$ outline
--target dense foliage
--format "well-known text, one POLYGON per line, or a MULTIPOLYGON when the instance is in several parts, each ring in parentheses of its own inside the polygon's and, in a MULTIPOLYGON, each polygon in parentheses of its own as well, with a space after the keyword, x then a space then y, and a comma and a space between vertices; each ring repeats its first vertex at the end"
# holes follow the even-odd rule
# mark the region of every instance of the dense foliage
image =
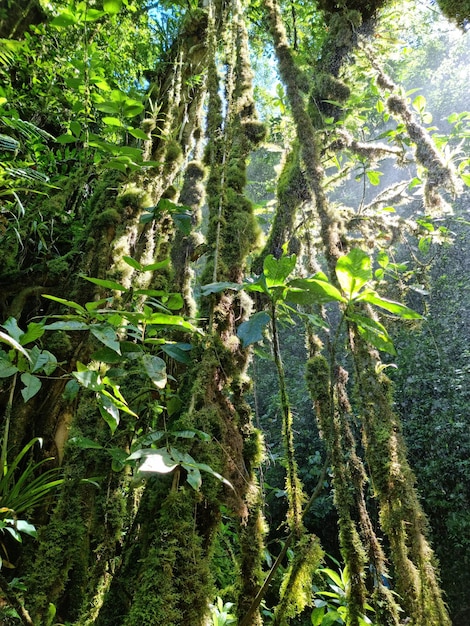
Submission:
POLYGON ((75 2, 8 2, 0 11, 0 410, 2 431, 0 497, 0 611, 3 624, 130 626, 313 624, 445 626, 468 617, 469 507, 467 351, 461 347, 466 337, 468 224, 465 205, 470 183, 467 40, 468 6, 442 2, 443 19, 437 7, 369 0, 333 2, 147 2, 82 0, 75 2))

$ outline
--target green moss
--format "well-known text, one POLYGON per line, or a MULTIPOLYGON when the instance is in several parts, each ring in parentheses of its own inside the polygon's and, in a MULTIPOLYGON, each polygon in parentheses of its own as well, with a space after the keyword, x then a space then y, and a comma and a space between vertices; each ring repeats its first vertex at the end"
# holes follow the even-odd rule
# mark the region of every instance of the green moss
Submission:
POLYGON ((327 359, 321 355, 316 355, 308 360, 306 366, 306 383, 311 397, 314 402, 329 402, 330 398, 330 394, 331 374, 329 365, 327 359))
POLYGON ((92 222, 92 228, 105 228, 113 226, 121 222, 121 217, 119 213, 114 207, 110 209, 106 209, 95 216, 92 222))
POLYGON ((175 140, 169 140, 165 145, 165 164, 168 165, 180 160, 183 154, 182 149, 179 143, 175 140))
POLYGON ((152 202, 149 193, 145 190, 134 185, 127 185, 124 189, 116 198, 116 203, 119 208, 130 208, 137 210, 151 206, 152 202))

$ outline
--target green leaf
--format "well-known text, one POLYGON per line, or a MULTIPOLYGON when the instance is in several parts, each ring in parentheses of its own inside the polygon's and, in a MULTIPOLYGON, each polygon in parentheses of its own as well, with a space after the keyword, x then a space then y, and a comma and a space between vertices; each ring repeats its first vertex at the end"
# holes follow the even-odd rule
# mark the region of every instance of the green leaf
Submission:
POLYGON ((145 370, 152 382, 157 388, 162 389, 166 386, 167 381, 166 366, 165 362, 159 357, 148 354, 144 354, 142 357, 142 361, 145 370))
POLYGON ((16 520, 16 529, 21 533, 22 533, 26 534, 35 538, 37 538, 37 532, 35 526, 27 521, 23 519, 20 519, 16 520))
POLYGON ((470 174, 468 173, 464 173, 460 175, 465 185, 469 186, 470 188, 470 174))
POLYGON ((60 321, 45 325, 44 328, 51 331, 55 330, 78 331, 89 330, 89 326, 87 323, 75 320, 67 320, 65 321, 60 321))
POLYGON ((103 4, 103 8, 106 13, 110 15, 114 15, 120 12, 122 5, 122 0, 104 0, 103 4))
POLYGON ((145 449, 137 450, 126 459, 129 461, 143 459, 138 466, 138 473, 149 474, 163 474, 172 472, 178 465, 170 455, 166 448, 161 448, 156 450, 150 449, 145 449))
POLYGON ((228 289, 239 291, 239 290, 243 289, 244 285, 238 283, 228 282, 215 282, 217 283, 212 283, 201 286, 201 295, 206 296, 216 293, 219 293, 228 289))
POLYGON ((20 340, 21 345, 26 345, 31 342, 39 338, 43 335, 45 331, 43 322, 39 323, 32 322, 28 324, 27 329, 25 333, 21 335, 20 340))
POLYGON ((153 271, 161 269, 168 267, 170 263, 170 259, 168 258, 158 262, 154 263, 143 266, 142 267, 142 271, 153 271))
POLYGON ((8 333, 11 338, 20 343, 21 338, 24 334, 24 332, 18 325, 16 318, 10 316, 5 322, 5 323, 1 325, 8 333))
POLYGON ((82 386, 88 389, 95 391, 102 391, 104 387, 98 374, 96 371, 87 369, 83 364, 77 362, 77 368, 79 371, 72 372, 73 376, 77 379, 82 386))
POLYGON ((106 116, 102 118, 102 120, 106 125, 114 127, 122 127, 124 126, 122 122, 118 119, 119 118, 106 116))
POLYGON ((103 446, 96 442, 86 437, 80 436, 73 436, 68 441, 69 445, 72 445, 84 449, 103 449, 103 446))
POLYGON ((309 304, 323 304, 334 301, 346 302, 345 298, 341 295, 340 291, 335 287, 321 274, 316 274, 314 277, 305 279, 294 279, 287 284, 289 288, 286 295, 286 299, 294 303, 308 303, 304 300, 307 298, 309 304), (299 292, 303 292, 301 296, 299 292))
POLYGON ((130 291, 126 287, 114 281, 108 280, 89 277, 82 275, 80 277, 90 282, 97 285, 108 289, 112 289, 112 290, 125 292, 130 291))
POLYGON ((186 236, 191 233, 192 221, 192 214, 189 212, 181 212, 177 213, 172 213, 172 218, 178 230, 182 232, 186 236))
POLYGON ((21 391, 22 396, 25 402, 26 402, 37 394, 40 389, 42 385, 40 379, 33 375, 28 372, 24 372, 21 376, 21 380, 24 385, 24 387, 21 391))
POLYGON ((81 313, 86 316, 86 309, 80 305, 78 303, 57 297, 52 295, 46 294, 42 294, 42 297, 60 303, 81 313))
POLYGON ((144 269, 142 265, 135 259, 131 257, 127 256, 123 256, 122 258, 126 264, 139 271, 141 271, 144 269))
POLYGON ((60 135, 56 138, 56 142, 63 144, 75 143, 77 141, 77 137, 76 137, 69 133, 68 133, 60 135))
POLYGON ((263 332, 270 320, 269 314, 264 311, 256 313, 240 325, 237 331, 237 335, 242 342, 243 347, 246 347, 263 339, 263 332))
POLYGON ((371 290, 367 290, 357 298, 357 301, 363 301, 380 307, 404 319, 422 319, 422 315, 408 307, 400 303, 380 297, 377 293, 371 290))
POLYGON ((162 349, 166 354, 175 360, 179 362, 187 364, 191 362, 191 360, 186 349, 182 349, 180 346, 185 344, 162 344, 162 349))
POLYGON ((101 325, 91 325, 90 330, 93 335, 106 346, 112 350, 114 350, 117 354, 121 354, 119 341, 116 333, 115 329, 109 326, 101 325))
POLYGON ((147 140, 148 138, 147 134, 142 130, 137 128, 130 128, 126 130, 134 137, 138 139, 147 140))
POLYGON ((369 343, 379 350, 383 351, 395 356, 396 355, 396 351, 392 341, 387 331, 383 325, 369 317, 353 313, 349 313, 346 318, 354 322, 357 326, 359 334, 369 343))
POLYGON ((46 350, 41 351, 38 346, 34 346, 30 351, 31 363, 31 372, 33 373, 41 370, 42 369, 46 375, 50 375, 54 372, 57 367, 58 363, 56 358, 53 354, 46 350))
POLYGON ((12 364, 6 357, 0 356, 0 378, 6 378, 11 376, 19 371, 17 367, 12 364))
POLYGON ((122 108, 122 112, 123 116, 127 118, 131 118, 136 116, 143 112, 144 108, 145 108, 143 104, 137 101, 133 101, 132 103, 126 103, 122 108))
POLYGON ((376 186, 380 184, 380 178, 383 174, 382 172, 376 171, 366 171, 366 174, 369 181, 372 185, 376 186))
POLYGON ((317 607, 312 611, 311 618, 311 622, 313 626, 321 626, 323 618, 323 617, 325 613, 324 607, 317 607))
POLYGON ((372 278, 371 261, 370 257, 364 252, 357 248, 353 248, 347 255, 339 258, 336 265, 336 274, 342 289, 349 299, 353 299, 364 285, 372 278))
POLYGON ((263 272, 266 280, 266 284, 268 288, 279 286, 284 287, 286 279, 293 270, 296 264, 296 254, 288 256, 283 255, 280 259, 276 259, 273 255, 267 255, 264 260, 263 267, 263 272))
POLYGON ((119 409, 116 404, 107 394, 102 392, 98 392, 97 394, 98 403, 98 407, 103 418, 109 426, 112 434, 116 431, 120 420, 119 409))

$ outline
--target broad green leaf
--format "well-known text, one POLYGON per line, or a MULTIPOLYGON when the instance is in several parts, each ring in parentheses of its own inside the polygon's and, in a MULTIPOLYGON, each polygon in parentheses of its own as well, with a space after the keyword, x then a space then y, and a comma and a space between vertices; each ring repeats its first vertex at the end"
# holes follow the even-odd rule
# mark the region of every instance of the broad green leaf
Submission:
POLYGON ((396 352, 394 345, 384 326, 378 322, 366 316, 352 313, 348 313, 347 318, 355 323, 360 334, 365 340, 379 350, 383 351, 395 356, 396 352))
POLYGON ((295 254, 288 256, 283 255, 280 259, 276 259, 273 255, 267 255, 264 260, 263 267, 263 272, 266 280, 266 284, 268 288, 279 286, 284 287, 287 278, 295 267, 297 258, 295 254))
POLYGON ((171 473, 179 464, 172 458, 166 448, 161 448, 156 450, 150 449, 145 449, 137 450, 126 459, 129 461, 143 459, 138 466, 138 472, 146 474, 165 473, 171 473))
POLYGON ((183 349, 177 344, 162 344, 162 349, 166 354, 175 360, 179 362, 187 364, 191 362, 190 356, 189 356, 187 351, 183 349))
POLYGON ((462 179, 465 184, 465 185, 470 187, 470 174, 468 173, 464 173, 460 175, 462 179))
POLYGON ((380 307, 404 319, 422 319, 422 315, 408 307, 400 303, 380 297, 377 293, 371 290, 367 290, 357 298, 357 300, 369 303, 380 307))
POLYGON ((413 101, 412 105, 414 109, 420 113, 421 113, 425 110, 426 104, 426 98, 422 95, 418 95, 413 101))
POLYGON ((138 139, 147 140, 148 138, 147 134, 142 130, 137 128, 130 128, 126 131, 134 137, 138 139))
POLYGON ((146 320, 147 324, 164 325, 172 326, 176 326, 185 330, 194 331, 195 329, 193 325, 182 317, 177 315, 172 315, 160 313, 152 313, 146 320))
POLYGON ((122 0, 104 0, 103 4, 103 8, 106 13, 112 15, 114 15, 120 12, 122 5, 122 0))
POLYGON ((145 271, 154 271, 168 267, 170 263, 170 258, 162 260, 162 261, 142 266, 142 270, 145 271))
POLYGON ((341 294, 339 290, 326 280, 324 280, 320 275, 316 275, 312 278, 302 279, 294 279, 288 283, 288 290, 286 295, 286 299, 292 302, 296 303, 298 298, 300 304, 302 299, 308 297, 306 294, 311 294, 309 303, 314 304, 323 304, 334 301, 347 302, 341 294), (299 295, 298 289, 305 292, 303 296, 299 295))
POLYGON ((95 21, 99 19, 105 15, 105 12, 96 9, 92 9, 88 8, 85 15, 84 16, 86 22, 91 22, 95 21))
POLYGON ((325 611, 323 607, 317 607, 312 611, 311 618, 311 622, 313 626, 321 626, 323 618, 325 611))
POLYGON ((38 346, 34 346, 30 351, 31 363, 31 372, 33 373, 38 371, 43 370, 46 375, 49 375, 53 373, 57 367, 58 363, 56 358, 53 354, 46 350, 41 351, 38 346))
POLYGON ((68 442, 71 445, 73 445, 83 449, 103 449, 103 446, 96 442, 86 437, 80 436, 74 436, 69 439, 68 442))
POLYGON ((89 325, 84 322, 73 320, 68 320, 64 321, 60 321, 49 324, 44 325, 45 330, 55 330, 78 331, 89 330, 89 325))
POLYGON ((37 532, 35 526, 27 521, 23 519, 19 519, 17 520, 16 521, 16 528, 20 533, 24 533, 35 538, 37 537, 37 532))
POLYGON ((114 350, 117 354, 121 354, 119 340, 116 333, 115 329, 109 326, 99 325, 90 325, 90 332, 100 341, 106 346, 112 350, 114 350))
POLYGON ((17 367, 12 364, 6 357, 0 356, 0 378, 6 378, 11 376, 19 371, 17 367))
POLYGON ((181 212, 177 213, 172 213, 172 218, 178 230, 182 232, 184 235, 188 235, 191 233, 192 221, 192 217, 191 213, 187 212, 181 212))
POLYGON ((382 172, 376 171, 366 171, 366 174, 369 181, 372 185, 376 186, 380 184, 380 178, 383 174, 382 172))
POLYGON ((159 357, 148 354, 144 354, 142 357, 142 362, 144 366, 146 372, 149 377, 153 383, 157 388, 162 389, 166 386, 167 381, 166 366, 165 362, 159 357))
POLYGON ((128 288, 114 281, 110 280, 94 278, 81 275, 81 277, 90 282, 99 286, 117 291, 127 292, 128 288))
POLYGON ((26 402, 37 394, 40 389, 42 385, 40 379, 33 375, 28 372, 24 372, 21 376, 21 380, 24 385, 24 387, 21 391, 22 396, 25 402, 26 402))
POLYGON ((122 113, 124 117, 129 118, 136 117, 134 116, 140 115, 145 108, 143 104, 137 101, 133 101, 132 103, 126 104, 122 107, 122 113))
POLYGON ((10 316, 1 326, 8 332, 9 336, 17 342, 21 343, 21 338, 24 334, 24 332, 18 325, 16 318, 10 316))
POLYGON ((46 294, 42 294, 42 297, 46 298, 59 303, 76 310, 84 315, 86 315, 86 309, 80 305, 78 303, 61 298, 52 295, 46 294))
POLYGON ((263 339, 263 333, 270 320, 269 314, 264 311, 256 313, 240 325, 237 331, 237 335, 242 342, 243 347, 246 347, 263 339))
POLYGON ((121 362, 123 358, 120 353, 118 353, 113 349, 107 348, 109 347, 104 347, 94 352, 91 356, 92 360, 110 364, 115 364, 121 362))
POLYGON ((131 267, 139 271, 143 271, 143 266, 135 259, 131 257, 127 256, 123 256, 122 258, 126 264, 127 264, 131 267))
POLYGON ((28 324, 27 329, 25 333, 21 335, 20 340, 21 345, 26 345, 31 342, 39 338, 43 335, 45 331, 43 322, 39 323, 32 322, 28 324))
POLYGON ((73 379, 68 381, 64 389, 62 396, 63 400, 70 402, 74 400, 77 396, 80 390, 80 386, 77 380, 73 379))
POLYGON ((77 379, 82 386, 88 389, 95 391, 102 391, 104 387, 98 374, 96 371, 87 369, 83 364, 77 363, 77 368, 79 371, 72 372, 73 376, 77 379), (82 369, 83 366, 86 369, 82 369))
POLYGON ((109 426, 113 435, 120 422, 119 410, 116 405, 107 394, 100 392, 96 394, 98 402, 98 407, 103 418, 109 426))
POLYGON ((79 19, 78 15, 74 14, 70 9, 63 9, 60 15, 56 16, 50 23, 51 26, 58 28, 65 28, 74 24, 79 23, 79 19))
POLYGON ((243 289, 244 285, 238 283, 226 282, 215 282, 217 283, 212 283, 201 286, 201 293, 203 296, 207 296, 211 294, 219 293, 228 289, 234 290, 239 291, 237 290, 243 289))
POLYGON ((123 123, 119 119, 115 117, 106 116, 102 118, 103 123, 104 123, 109 126, 116 127, 124 127, 123 123))
POLYGON ((364 285, 372 278, 371 261, 370 257, 364 252, 357 248, 353 248, 347 255, 339 258, 336 265, 336 274, 342 289, 349 299, 353 299, 364 285))
POLYGON ((340 576, 336 571, 331 569, 332 568, 322 568, 318 570, 318 571, 327 575, 337 586, 342 587, 343 583, 340 576))
POLYGON ((77 137, 69 133, 68 133, 60 135, 56 139, 56 141, 61 144, 67 144, 74 143, 77 141, 77 137))

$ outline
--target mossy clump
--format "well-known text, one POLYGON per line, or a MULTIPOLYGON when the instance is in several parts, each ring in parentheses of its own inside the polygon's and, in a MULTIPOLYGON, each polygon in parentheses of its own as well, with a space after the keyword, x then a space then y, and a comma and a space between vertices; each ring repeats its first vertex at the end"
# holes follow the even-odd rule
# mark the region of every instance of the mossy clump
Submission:
POLYGON ((121 217, 119 212, 115 208, 111 208, 103 211, 94 216, 92 223, 93 228, 106 228, 115 226, 121 222, 121 217))
POLYGON ((250 467, 253 468, 259 467, 265 458, 265 444, 263 434, 258 428, 251 427, 249 432, 244 441, 243 455, 250 467))
POLYGON ((177 162, 182 158, 183 154, 182 148, 180 144, 175 140, 169 140, 165 146, 165 167, 167 168, 177 162))
POLYGON ((319 8, 331 14, 344 13, 354 11, 359 12, 363 19, 363 20, 367 20, 374 16, 376 12, 386 4, 387 0, 319 0, 318 4, 319 8))
POLYGON ((256 120, 247 120, 242 123, 242 129, 245 135, 252 145, 256 146, 262 142, 265 138, 267 133, 267 129, 265 124, 256 120))
POLYGON ((316 402, 329 401, 330 397, 330 386, 331 376, 330 367, 326 358, 322 355, 316 355, 308 360, 306 366, 306 381, 308 390, 313 401, 316 402))
POLYGON ((246 185, 247 181, 246 171, 244 167, 241 167, 239 163, 234 162, 228 167, 227 174, 227 185, 236 191, 241 193, 246 185))
POLYGON ((123 208, 131 208, 137 210, 148 207, 152 205, 152 201, 147 191, 132 184, 128 186, 117 196, 116 201, 117 206, 123 208))

